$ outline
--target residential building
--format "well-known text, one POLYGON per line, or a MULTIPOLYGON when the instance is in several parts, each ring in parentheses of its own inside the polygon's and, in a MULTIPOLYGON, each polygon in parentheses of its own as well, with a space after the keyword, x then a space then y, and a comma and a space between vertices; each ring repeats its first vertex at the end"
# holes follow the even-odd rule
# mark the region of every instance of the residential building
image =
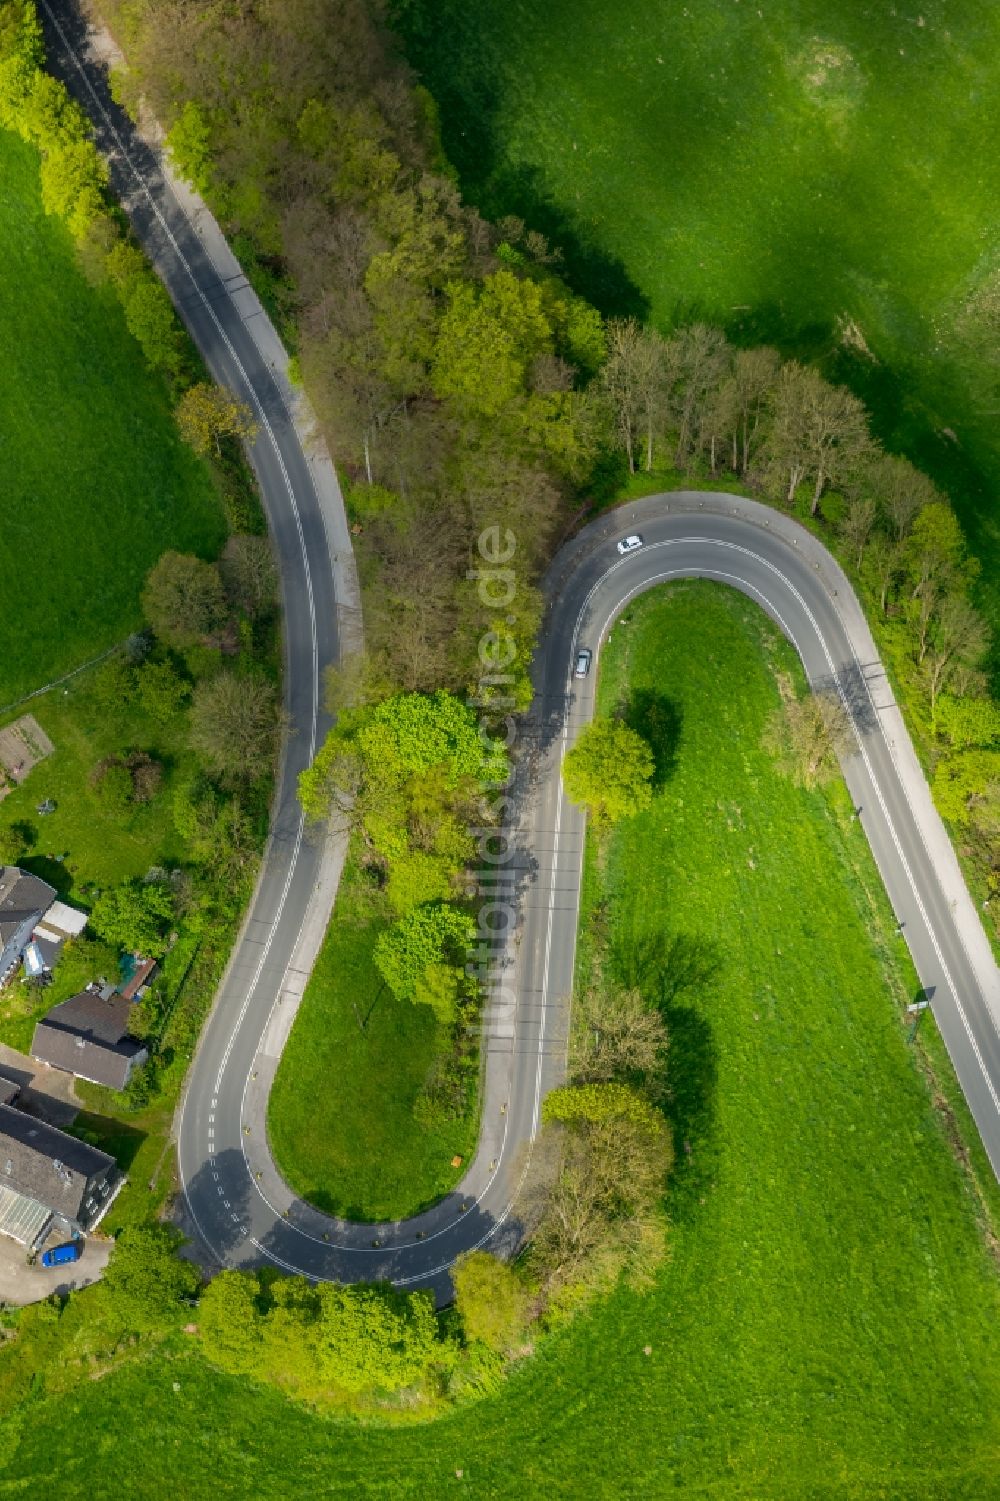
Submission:
POLYGON ((23 961, 28 975, 40 975, 54 966, 65 940, 79 936, 86 924, 87 916, 57 899, 55 890, 40 878, 15 866, 0 866, 0 986, 8 982, 23 961))
POLYGON ((40 1062, 59 1068, 78 1077, 118 1090, 124 1089, 135 1069, 147 1060, 148 1051, 141 1042, 129 1035, 128 1026, 133 1004, 127 996, 113 992, 109 987, 95 984, 56 1006, 36 1025, 31 1048, 32 1056, 40 1062))
POLYGON ((126 1180, 111 1156, 7 1104, 0 1104, 0 1232, 33 1249, 43 1242, 53 1225, 60 1233, 88 1233, 97 1226, 126 1180))

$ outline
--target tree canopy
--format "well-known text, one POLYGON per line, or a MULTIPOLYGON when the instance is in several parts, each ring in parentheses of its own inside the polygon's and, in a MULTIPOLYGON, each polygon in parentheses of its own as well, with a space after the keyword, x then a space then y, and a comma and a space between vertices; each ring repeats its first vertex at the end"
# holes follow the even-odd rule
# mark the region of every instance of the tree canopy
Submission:
POLYGON ((643 811, 651 802, 655 759, 651 747, 639 733, 616 719, 597 719, 581 731, 575 744, 565 757, 563 775, 567 795, 585 808, 598 828, 604 828, 643 811))

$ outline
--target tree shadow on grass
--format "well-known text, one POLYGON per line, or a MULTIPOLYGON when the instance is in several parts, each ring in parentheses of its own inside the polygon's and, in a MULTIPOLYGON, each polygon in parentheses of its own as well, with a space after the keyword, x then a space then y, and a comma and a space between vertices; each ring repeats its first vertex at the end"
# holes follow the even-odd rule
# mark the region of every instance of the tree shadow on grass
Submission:
POLYGON ((702 1199, 711 1186, 714 1168, 711 1141, 718 1071, 718 1049, 712 1024, 698 1005, 716 984, 725 964, 723 954, 715 940, 702 935, 654 933, 631 942, 619 933, 612 951, 612 969, 621 984, 639 989, 648 1003, 661 1013, 668 1033, 667 1083, 663 1108, 673 1136, 675 1162, 670 1181, 668 1202, 671 1218, 676 1224, 693 1220, 702 1199))
POLYGON ((653 752, 654 760, 653 789, 659 791, 675 770, 682 723, 682 712, 679 706, 663 695, 649 688, 636 691, 619 711, 622 721, 646 740, 653 752))

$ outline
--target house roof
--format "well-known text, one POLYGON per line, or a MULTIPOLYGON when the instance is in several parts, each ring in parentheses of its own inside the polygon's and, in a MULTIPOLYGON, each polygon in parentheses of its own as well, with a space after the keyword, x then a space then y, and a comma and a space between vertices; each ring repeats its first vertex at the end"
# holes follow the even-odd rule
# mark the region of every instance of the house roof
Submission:
POLYGON ((157 968, 157 962, 153 959, 143 959, 137 964, 128 981, 121 989, 120 995, 127 1000, 132 1000, 143 986, 148 982, 157 968))
POLYGON ((32 1055, 39 1060, 115 1089, 122 1089, 127 1082, 131 1063, 140 1054, 145 1055, 145 1047, 126 1032, 132 1004, 125 998, 116 994, 106 997, 97 989, 82 991, 54 1008, 36 1025, 32 1043, 32 1055))
POLYGON ((44 914, 45 928, 53 930, 54 936, 65 938, 79 936, 87 922, 87 914, 71 907, 56 899, 44 914))
POLYGON ((20 1084, 6 1075, 0 1074, 0 1103, 4 1104, 8 1104, 15 1099, 20 1092, 20 1084))
POLYGON ((45 1205, 72 1221, 78 1219, 91 1180, 115 1166, 114 1159, 107 1154, 6 1104, 0 1104, 0 1185, 45 1205))
POLYGON ((48 910, 56 896, 55 889, 39 878, 14 866, 1 866, 0 871, 0 924, 17 919, 21 920, 29 914, 42 914, 48 910))

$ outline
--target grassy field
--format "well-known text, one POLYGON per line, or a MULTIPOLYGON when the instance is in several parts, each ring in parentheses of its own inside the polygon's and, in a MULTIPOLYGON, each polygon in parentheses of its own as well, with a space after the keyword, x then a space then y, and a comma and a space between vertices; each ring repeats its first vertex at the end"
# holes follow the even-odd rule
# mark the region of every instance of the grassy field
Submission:
MULTIPOLYGON (((744 600, 702 584, 644 597, 606 651, 600 688, 605 711, 626 693, 655 692, 673 704, 679 733, 662 758, 666 779, 650 812, 615 836, 604 867, 613 940, 636 956, 664 937, 670 947, 671 1109, 681 1148, 671 1199, 672 1257, 648 1296, 623 1292, 542 1346, 498 1396, 426 1428, 392 1432, 333 1424, 209 1370, 191 1340, 26 1410, 4 1470, 9 1492, 55 1484, 68 1501, 181 1490, 186 1497, 280 1498, 290 1489, 325 1496, 509 1498, 530 1493, 554 1499, 691 1496, 719 1501, 981 1501, 995 1496, 1000 1429, 997 1274, 980 1236, 976 1205, 929 1101, 921 1037, 909 1048, 899 1009, 913 982, 858 830, 820 797, 780 781, 760 748, 760 728, 778 698, 764 655, 788 669, 790 652, 744 600)), ((590 859, 583 928, 589 936, 599 881, 590 859)))
POLYGON ((475 1145, 478 1121, 474 1098, 463 1116, 429 1129, 414 1120, 413 1105, 442 1049, 439 1029, 430 1008, 396 1000, 381 980, 372 962, 373 943, 389 920, 379 895, 355 865, 348 864, 327 937, 280 1064, 270 1099, 268 1126, 272 1152, 291 1186, 320 1209, 357 1219, 395 1219, 416 1211, 446 1193, 463 1174, 450 1163, 457 1154, 467 1163, 475 1145))
POLYGON ((138 597, 145 573, 170 546, 214 556, 226 532, 211 473, 178 438, 162 380, 150 373, 110 291, 92 289, 79 269, 67 231, 41 211, 37 157, 13 136, 0 131, 0 324, 4 332, 4 357, 0 364, 0 506, 0 705, 6 704, 127 636, 139 623, 138 597))
POLYGON ((823 359, 828 373, 848 380, 872 404, 882 435, 949 486, 984 564, 984 588, 994 620, 1000 619, 1000 529, 994 499, 1000 484, 1000 454, 995 437, 1000 281, 995 205, 1000 194, 1000 162, 987 121, 1000 76, 1000 11, 977 0, 931 0, 917 7, 861 6, 848 0, 735 0, 685 5, 679 0, 509 0, 394 0, 406 51, 440 106, 444 145, 469 199, 490 215, 518 213, 564 248, 571 280, 608 312, 648 313, 662 326, 699 317, 721 324, 740 342, 775 341, 785 350, 823 359))

